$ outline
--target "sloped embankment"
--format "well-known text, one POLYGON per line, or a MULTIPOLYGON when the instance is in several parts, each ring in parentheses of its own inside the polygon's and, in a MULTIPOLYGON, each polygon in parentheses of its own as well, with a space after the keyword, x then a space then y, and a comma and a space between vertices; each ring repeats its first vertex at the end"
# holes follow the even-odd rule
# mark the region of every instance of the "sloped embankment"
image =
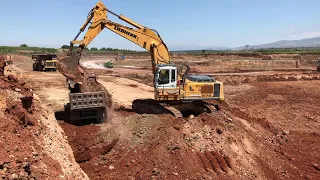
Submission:
POLYGON ((0 63, 0 149, 0 177, 3 179, 88 179, 87 175, 80 169, 73 156, 72 150, 67 141, 63 131, 55 119, 52 112, 48 111, 47 109, 32 90, 25 82, 21 81, 12 75, 5 75, 6 63, 2 60, 0 63))

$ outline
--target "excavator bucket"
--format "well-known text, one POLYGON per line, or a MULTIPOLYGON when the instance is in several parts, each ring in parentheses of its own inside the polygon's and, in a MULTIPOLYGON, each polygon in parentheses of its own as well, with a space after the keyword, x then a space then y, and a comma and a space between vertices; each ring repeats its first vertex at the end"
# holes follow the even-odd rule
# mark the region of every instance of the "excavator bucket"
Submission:
POLYGON ((71 80, 75 82, 81 82, 82 77, 81 70, 79 67, 79 62, 81 57, 78 53, 74 52, 73 52, 68 56, 64 57, 60 59, 59 60, 57 64, 57 68, 59 72, 65 76, 66 78, 71 80))

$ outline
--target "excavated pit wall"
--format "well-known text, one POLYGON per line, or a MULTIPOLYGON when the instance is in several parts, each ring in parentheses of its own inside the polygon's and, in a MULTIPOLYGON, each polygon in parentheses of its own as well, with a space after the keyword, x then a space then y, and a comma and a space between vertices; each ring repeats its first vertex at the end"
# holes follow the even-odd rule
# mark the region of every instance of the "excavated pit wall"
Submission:
POLYGON ((53 112, 49 110, 34 92, 28 84, 14 76, 6 65, 5 60, 0 60, 0 135, 1 137, 0 146, 4 148, 0 148, 0 175, 1 179, 89 179, 87 175, 83 171, 75 160, 71 147, 68 143, 67 137, 55 118, 53 112))

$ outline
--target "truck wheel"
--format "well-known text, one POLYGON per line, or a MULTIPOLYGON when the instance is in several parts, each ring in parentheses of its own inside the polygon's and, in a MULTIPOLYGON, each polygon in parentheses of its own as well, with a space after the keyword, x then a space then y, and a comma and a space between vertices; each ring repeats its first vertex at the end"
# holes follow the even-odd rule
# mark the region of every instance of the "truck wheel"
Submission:
POLYGON ((36 65, 37 64, 33 63, 33 71, 36 71, 36 65))
POLYGON ((40 64, 38 64, 37 69, 38 71, 42 71, 43 69, 42 70, 42 65, 40 64))
POLYGON ((96 123, 98 124, 102 124, 104 120, 105 116, 105 114, 104 110, 97 110, 96 123))
POLYGON ((69 123, 73 125, 79 125, 79 120, 80 122, 79 117, 79 112, 74 111, 70 111, 69 123))

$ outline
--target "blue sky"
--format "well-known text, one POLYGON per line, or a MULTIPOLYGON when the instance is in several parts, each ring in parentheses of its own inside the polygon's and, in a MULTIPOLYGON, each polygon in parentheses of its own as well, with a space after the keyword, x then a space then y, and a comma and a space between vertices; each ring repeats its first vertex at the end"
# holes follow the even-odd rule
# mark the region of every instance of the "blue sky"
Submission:
MULTIPOLYGON (((104 0, 103 3, 111 10, 119 14, 123 14, 143 25, 157 30, 171 50, 186 49, 209 48, 219 46, 235 47, 248 44, 252 45, 266 43, 286 39, 286 40, 307 38, 320 36, 320 0, 314 0, 248 0, 152 0, 104 0)), ((64 44, 69 44, 86 18, 88 11, 99 1, 93 0, 0 0, 0 45, 18 45, 24 43, 31 46, 60 47, 64 44)), ((108 47, 141 50, 140 47, 105 29, 88 47, 108 47)), ((110 15, 110 19, 114 21, 120 21, 110 15)))

